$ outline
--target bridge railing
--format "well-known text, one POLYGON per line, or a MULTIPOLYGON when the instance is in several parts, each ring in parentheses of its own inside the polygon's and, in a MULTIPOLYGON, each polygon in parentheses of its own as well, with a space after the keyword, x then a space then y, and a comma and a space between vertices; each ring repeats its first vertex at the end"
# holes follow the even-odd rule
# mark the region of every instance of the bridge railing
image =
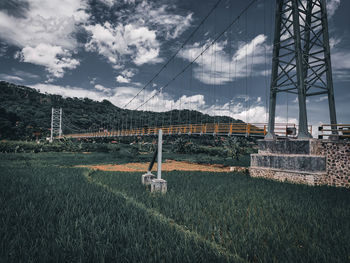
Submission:
MULTIPOLYGON (((107 130, 84 133, 68 134, 64 137, 71 138, 80 138, 103 137, 133 136, 138 136, 157 135, 159 129, 162 129, 164 135, 187 134, 189 135, 194 134, 200 135, 204 134, 230 136, 230 135, 237 136, 250 136, 263 138, 267 132, 267 123, 203 123, 201 124, 186 124, 156 127, 148 127, 117 130, 107 130)), ((281 137, 296 136, 297 132, 298 126, 294 124, 276 123, 275 126, 275 134, 281 137)), ((310 133, 312 133, 312 126, 309 126, 310 133)))
POLYGON ((319 125, 318 132, 319 132, 318 137, 320 139, 349 139, 350 141, 350 124, 324 124, 320 126, 319 125))

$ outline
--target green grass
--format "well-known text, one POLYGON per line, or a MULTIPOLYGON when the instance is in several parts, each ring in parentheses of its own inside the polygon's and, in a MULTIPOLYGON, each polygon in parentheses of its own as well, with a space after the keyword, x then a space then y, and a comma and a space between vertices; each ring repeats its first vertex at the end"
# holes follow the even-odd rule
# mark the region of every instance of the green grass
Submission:
MULTIPOLYGON (((147 154, 139 154, 134 152, 132 148, 137 148, 138 146, 122 143, 117 144, 97 143, 80 143, 68 141, 64 142, 46 143, 37 144, 36 142, 14 141, 0 141, 0 153, 17 153, 19 157, 23 155, 32 158, 41 158, 43 155, 46 160, 50 159, 50 163, 62 163, 63 159, 68 164, 76 164, 115 163, 140 162, 149 162, 153 155, 152 151, 147 154), (60 158, 56 161, 56 156, 57 152, 64 153, 66 158, 62 157, 62 154, 59 154, 60 158), (87 156, 82 152, 93 152, 93 156, 87 156), (38 153, 36 155, 31 156, 25 153, 38 153)), ((241 156, 239 160, 234 160, 230 157, 216 156, 211 156, 205 153, 200 153, 196 154, 190 153, 185 153, 181 154, 172 152, 171 146, 169 143, 163 145, 163 156, 164 160, 169 159, 180 161, 185 161, 206 164, 212 164, 210 163, 221 164, 227 166, 243 166, 248 167, 250 164, 250 155, 248 154, 241 156)))
MULTIPOLYGON (((124 196, 107 191, 104 187, 91 183, 87 179, 89 173, 88 169, 64 168, 50 165, 50 158, 44 160, 32 159, 27 160, 25 155, 20 160, 5 159, 11 155, 2 156, 0 177, 1 187, 1 200, 0 255, 0 262, 35 262, 39 261, 74 262, 154 262, 158 261, 175 262, 217 262, 240 261, 239 257, 222 249, 214 243, 208 242, 199 236, 187 231, 183 231, 175 224, 170 224, 165 218, 124 196)), ((57 154, 58 158, 66 159, 65 154, 57 154)))
POLYGON ((122 262, 235 262, 239 261, 258 262, 350 262, 350 251, 347 244, 350 239, 350 190, 328 187, 311 187, 251 178, 242 174, 224 173, 184 172, 176 171, 163 174, 168 183, 167 195, 152 194, 141 185, 141 173, 102 172, 70 167, 78 164, 119 163, 131 161, 112 154, 41 153, 37 154, 0 154, 0 196, 1 200, 0 225, 0 262, 38 261, 83 262, 115 261, 122 262))
MULTIPOLYGON (((150 162, 153 154, 142 154, 134 156, 129 152, 127 147, 123 146, 119 152, 106 153, 96 152, 85 154, 87 153, 61 152, 60 153, 54 152, 44 152, 33 154, 24 153, 8 154, 0 153, 1 158, 5 158, 8 160, 16 160, 25 158, 32 161, 41 161, 43 160, 51 165, 63 165, 96 164, 122 164, 132 162, 150 162)), ((229 158, 225 158, 213 156, 208 156, 204 154, 178 154, 166 152, 163 155, 163 160, 170 159, 180 161, 185 161, 197 163, 210 164, 214 163, 217 164, 222 164, 226 166, 243 166, 248 167, 250 163, 250 159, 249 155, 243 156, 238 162, 229 158)))
POLYGON ((97 182, 108 186, 112 189, 122 192, 149 207, 172 219, 179 224, 209 240, 216 243, 230 251, 238 253, 242 257, 253 262, 341 262, 350 261, 350 251, 347 244, 350 239, 350 190, 325 187, 313 187, 274 182, 262 179, 256 179, 240 174, 215 174, 199 172, 184 172, 176 171, 163 174, 168 183, 168 193, 164 195, 153 195, 148 192, 139 184, 140 174, 132 174, 104 172, 97 172, 93 174, 93 179, 97 182))

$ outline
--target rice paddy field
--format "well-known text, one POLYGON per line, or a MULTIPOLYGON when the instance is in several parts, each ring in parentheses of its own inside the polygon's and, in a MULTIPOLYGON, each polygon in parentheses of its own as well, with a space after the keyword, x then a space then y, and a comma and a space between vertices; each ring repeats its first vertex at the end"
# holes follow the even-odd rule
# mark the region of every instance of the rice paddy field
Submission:
POLYGON ((350 190, 328 187, 312 187, 252 178, 245 174, 230 172, 171 171, 163 173, 163 177, 168 183, 168 191, 165 195, 152 193, 141 184, 141 172, 98 171, 77 165, 122 164, 131 160, 119 160, 111 154, 101 153, 82 154, 74 153, 19 153, 13 154, 0 154, 0 198, 1 202, 0 217, 0 262, 350 262, 350 190))

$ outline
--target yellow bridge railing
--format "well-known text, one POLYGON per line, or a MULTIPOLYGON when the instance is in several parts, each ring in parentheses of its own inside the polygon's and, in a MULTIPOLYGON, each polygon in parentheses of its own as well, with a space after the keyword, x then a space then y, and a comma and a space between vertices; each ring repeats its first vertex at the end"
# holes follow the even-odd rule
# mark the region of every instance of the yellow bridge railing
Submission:
MULTIPOLYGON (((228 136, 232 135, 237 136, 245 136, 264 137, 267 132, 267 123, 206 123, 204 124, 190 124, 174 125, 158 127, 149 127, 115 130, 107 130, 91 132, 68 134, 63 136, 67 138, 81 138, 104 137, 134 136, 157 135, 159 129, 163 129, 163 135, 179 135, 183 134, 194 135, 201 135, 206 134, 213 135, 228 136)), ((275 126, 275 133, 279 136, 292 136, 296 134, 297 129, 297 125, 293 124, 276 123, 275 126)), ((309 126, 309 131, 312 132, 312 126, 309 126)))

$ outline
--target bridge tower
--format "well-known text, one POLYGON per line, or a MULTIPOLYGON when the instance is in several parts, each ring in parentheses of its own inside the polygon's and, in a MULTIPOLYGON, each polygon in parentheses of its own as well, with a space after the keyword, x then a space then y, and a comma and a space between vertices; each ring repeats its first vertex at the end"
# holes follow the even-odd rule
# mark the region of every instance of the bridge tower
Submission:
POLYGON ((306 98, 310 96, 323 95, 327 95, 328 97, 330 120, 331 124, 337 124, 334 96, 329 39, 326 0, 276 0, 275 27, 271 78, 268 131, 265 139, 274 139, 275 135, 274 131, 277 94, 285 92, 296 94, 298 98, 299 108, 299 128, 298 139, 306 139, 312 137, 308 132, 307 109, 306 98))
POLYGON ((50 142, 52 142, 54 137, 58 135, 60 138, 62 135, 62 108, 52 108, 51 125, 51 131, 50 142))

